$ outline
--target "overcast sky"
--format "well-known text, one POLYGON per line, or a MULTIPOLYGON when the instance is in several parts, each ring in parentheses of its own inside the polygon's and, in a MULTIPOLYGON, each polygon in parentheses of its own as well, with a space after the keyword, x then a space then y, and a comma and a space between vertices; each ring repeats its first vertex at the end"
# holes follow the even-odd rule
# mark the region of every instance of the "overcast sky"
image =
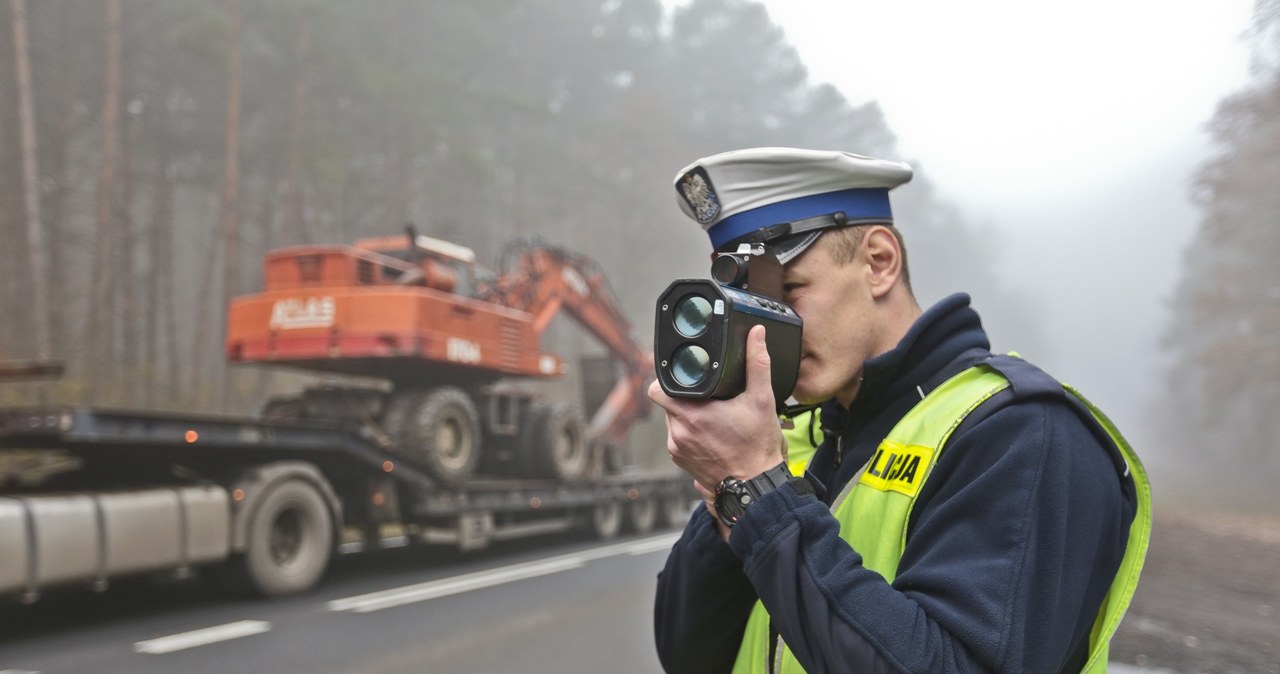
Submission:
POLYGON ((1006 237, 1001 275, 1011 284, 1054 308, 1042 321, 1053 337, 1052 351, 1037 360, 1055 373, 1083 388, 1127 429, 1133 429, 1158 367, 1155 351, 1177 275, 1177 264, 1199 217, 1186 194, 1190 177, 1213 150, 1204 129, 1220 99, 1247 83, 1247 48, 1243 38, 1252 8, 1250 0, 1076 0, 1070 3, 1029 0, 903 0, 899 1, 775 0, 765 3, 809 69, 813 81, 834 83, 852 102, 879 101, 903 151, 972 222, 993 226, 1006 237))

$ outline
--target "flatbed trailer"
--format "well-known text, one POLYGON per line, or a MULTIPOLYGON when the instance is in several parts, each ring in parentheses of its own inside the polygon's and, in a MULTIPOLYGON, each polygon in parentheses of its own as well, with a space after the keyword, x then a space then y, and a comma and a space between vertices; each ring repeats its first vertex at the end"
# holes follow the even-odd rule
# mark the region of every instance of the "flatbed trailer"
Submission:
POLYGON ((639 532, 683 523, 696 496, 687 477, 673 472, 629 471, 570 480, 478 478, 461 485, 443 485, 365 431, 316 421, 273 421, 251 418, 81 407, 0 409, 0 456, 11 451, 56 458, 57 467, 31 484, 0 475, 0 593, 33 602, 46 587, 81 584, 103 590, 114 577, 151 573, 187 574, 202 567, 223 567, 257 593, 270 596, 306 591, 319 582, 333 554, 382 547, 387 540, 455 545, 464 550, 481 549, 493 541, 585 528, 602 538, 615 537, 624 527, 639 532))

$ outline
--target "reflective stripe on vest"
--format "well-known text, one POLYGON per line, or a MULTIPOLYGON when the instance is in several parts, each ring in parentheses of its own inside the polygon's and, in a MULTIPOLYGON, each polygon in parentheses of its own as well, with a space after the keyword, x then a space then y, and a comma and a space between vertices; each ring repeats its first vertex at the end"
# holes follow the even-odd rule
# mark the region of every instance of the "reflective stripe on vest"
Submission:
MULTIPOLYGON (((832 511, 840 525, 840 536, 863 556, 863 565, 893 582, 904 548, 912 508, 950 436, 972 410, 1009 385, 1004 376, 988 367, 974 366, 949 379, 918 403, 898 422, 865 465, 834 502, 832 511), (877 527, 865 526, 871 520, 883 523, 877 527), (863 526, 853 527, 854 513, 863 526)), ((1083 672, 1105 672, 1109 641, 1124 614, 1135 591, 1145 556, 1150 532, 1150 487, 1144 469, 1132 449, 1105 415, 1069 385, 1063 388, 1083 403, 1115 443, 1127 465, 1137 490, 1137 509, 1120 566, 1091 629, 1089 658, 1083 672)), ((770 664, 770 619, 761 601, 757 601, 748 621, 733 670, 734 674, 797 673, 805 671, 779 636, 770 664)))
POLYGON ((824 437, 820 427, 820 410, 816 408, 792 417, 793 428, 783 430, 783 436, 787 442, 787 462, 789 470, 794 476, 803 476, 813 455, 824 437))

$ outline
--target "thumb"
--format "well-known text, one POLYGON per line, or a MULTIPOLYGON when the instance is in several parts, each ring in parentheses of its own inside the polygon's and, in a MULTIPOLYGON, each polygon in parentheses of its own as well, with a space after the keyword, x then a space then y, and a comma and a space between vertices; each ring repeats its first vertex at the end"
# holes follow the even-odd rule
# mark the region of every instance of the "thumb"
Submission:
POLYGON ((746 349, 746 384, 747 388, 764 394, 766 392, 772 398, 771 359, 767 349, 766 338, 766 328, 762 325, 757 325, 752 327, 748 334, 746 349))

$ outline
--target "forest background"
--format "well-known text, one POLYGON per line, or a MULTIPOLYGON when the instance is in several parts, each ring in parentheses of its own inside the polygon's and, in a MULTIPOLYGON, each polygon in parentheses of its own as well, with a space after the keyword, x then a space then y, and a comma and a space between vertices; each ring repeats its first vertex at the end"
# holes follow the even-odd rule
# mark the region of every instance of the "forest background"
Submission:
MULTIPOLYGON (((816 83, 764 6, 744 0, 692 0, 672 9, 657 0, 475 0, 466 2, 278 0, 270 2, 174 0, 10 0, 0 13, 0 271, 0 358, 59 358, 67 373, 55 382, 0 386, 0 404, 77 403, 192 411, 251 413, 269 396, 299 388, 309 377, 226 365, 222 356, 223 316, 229 298, 259 289, 264 251, 296 243, 340 243, 401 232, 410 221, 422 232, 469 246, 492 266, 513 238, 535 237, 588 254, 604 267, 642 342, 652 333, 652 301, 672 278, 707 274, 706 236, 677 211, 671 181, 678 167, 708 153, 760 144, 841 149, 904 160, 891 125, 875 102, 853 104, 832 85, 816 83)), ((1188 507, 1208 499, 1233 508, 1277 507, 1268 487, 1280 474, 1280 339, 1280 191, 1280 2, 1256 1, 1253 84, 1222 102, 1210 126, 1217 146, 1189 188, 1203 211, 1165 329, 1166 376, 1158 381, 1119 381, 1095 397, 1142 398, 1146 412, 1120 421, 1146 442, 1141 450, 1171 501, 1188 507), (1225 499, 1193 486, 1224 465, 1238 466, 1225 499)), ((999 234, 943 200, 925 170, 895 195, 895 211, 908 240, 917 295, 925 306, 955 290, 971 293, 997 348, 1044 353, 1046 307, 1033 289, 1003 275, 999 234)), ((569 321, 557 323, 545 346, 573 361, 603 349, 569 321)), ((634 441, 662 462, 660 420, 639 430, 634 441)))

